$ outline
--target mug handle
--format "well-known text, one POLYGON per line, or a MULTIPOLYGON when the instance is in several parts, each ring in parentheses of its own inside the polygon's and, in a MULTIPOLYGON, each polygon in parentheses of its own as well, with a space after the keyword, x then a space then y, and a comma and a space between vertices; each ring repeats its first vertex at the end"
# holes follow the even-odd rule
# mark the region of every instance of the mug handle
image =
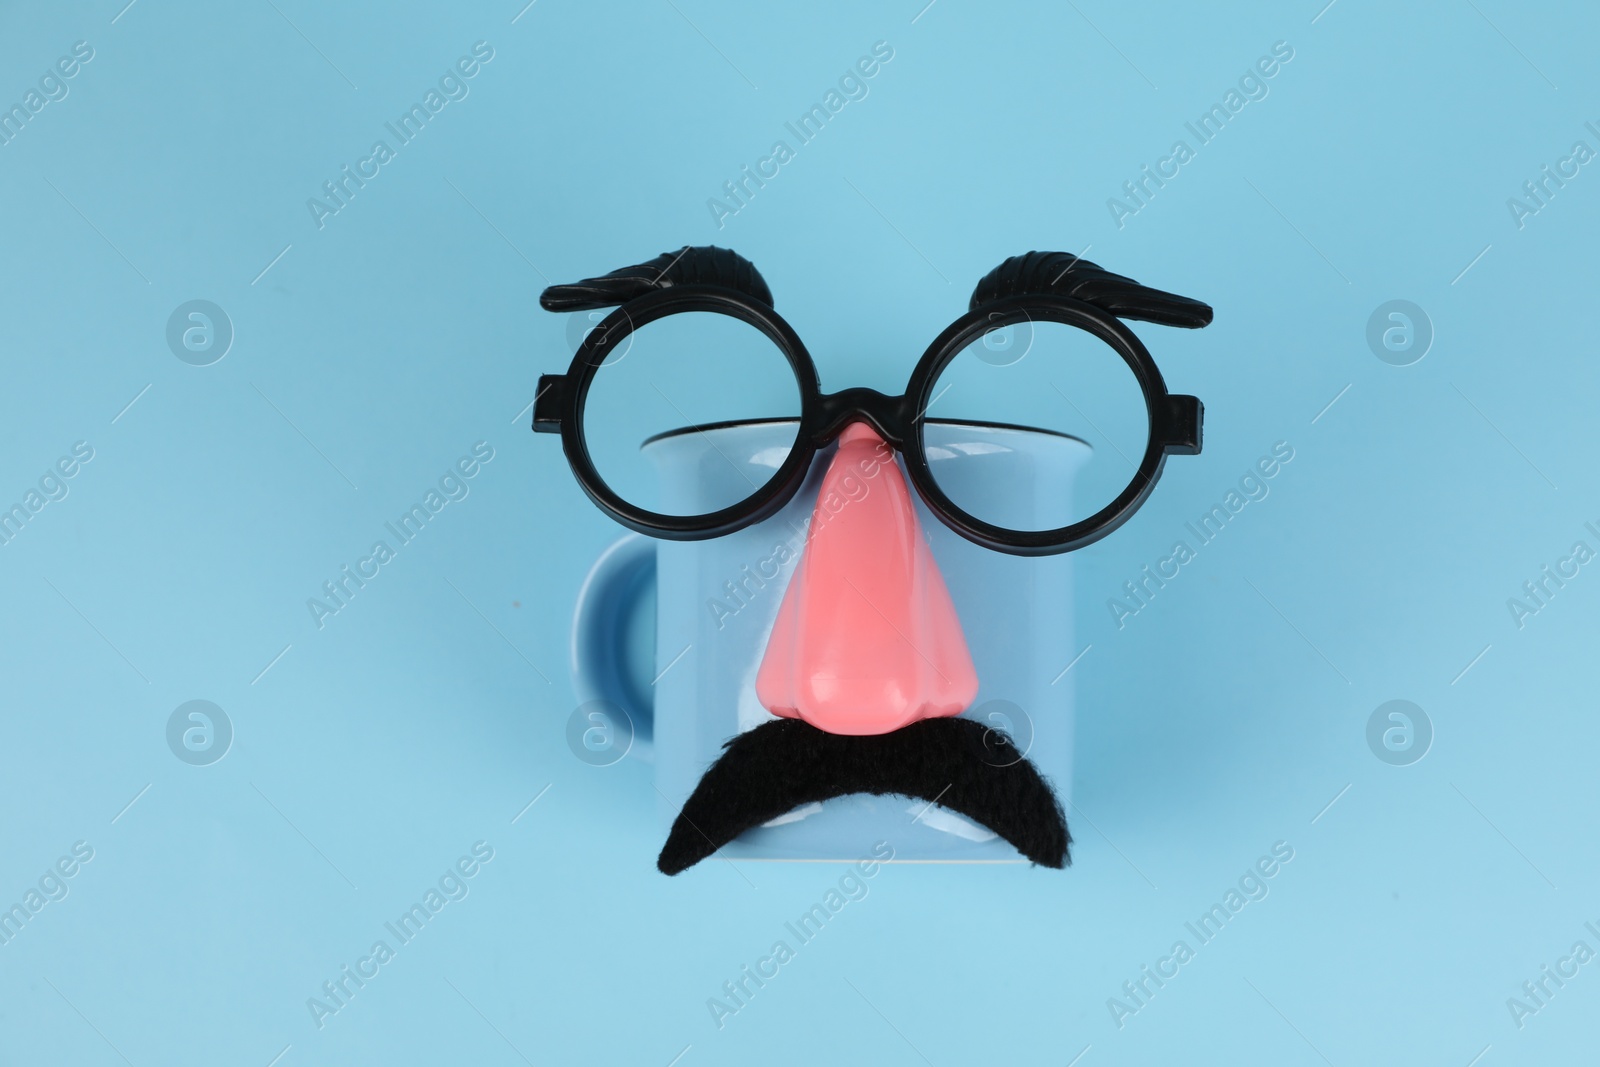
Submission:
POLYGON ((639 608, 643 593, 655 583, 656 549, 653 541, 639 534, 629 534, 610 545, 594 562, 577 595, 572 627, 571 666, 575 692, 580 702, 603 700, 615 704, 631 719, 633 727, 632 753, 649 762, 653 755, 653 702, 649 680, 630 677, 625 641, 629 623, 639 608))

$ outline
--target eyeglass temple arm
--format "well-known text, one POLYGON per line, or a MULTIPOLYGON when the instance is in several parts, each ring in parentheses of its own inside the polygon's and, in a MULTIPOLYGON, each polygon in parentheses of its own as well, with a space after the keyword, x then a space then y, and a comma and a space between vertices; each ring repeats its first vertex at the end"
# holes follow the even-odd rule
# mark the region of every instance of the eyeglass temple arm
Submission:
POLYGON ((538 389, 533 405, 533 433, 561 433, 562 415, 566 401, 566 375, 545 374, 540 376, 538 389))
POLYGON ((1155 435, 1163 444, 1163 451, 1168 454, 1183 455, 1198 455, 1202 452, 1204 406, 1197 396, 1185 394, 1170 394, 1165 397, 1165 404, 1155 412, 1155 435))

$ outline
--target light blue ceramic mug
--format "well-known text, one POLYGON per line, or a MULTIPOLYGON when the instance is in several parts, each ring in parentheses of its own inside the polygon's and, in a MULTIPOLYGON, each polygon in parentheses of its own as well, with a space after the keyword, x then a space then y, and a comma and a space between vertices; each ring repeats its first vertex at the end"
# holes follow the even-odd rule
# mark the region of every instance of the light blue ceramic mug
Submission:
MULTIPOLYGON (((755 680, 783 594, 804 547, 820 481, 835 449, 819 453, 800 492, 774 517, 717 539, 665 542, 628 534, 600 555, 580 591, 573 624, 572 665, 575 689, 599 732, 610 738, 631 736, 631 754, 653 763, 662 836, 728 739, 773 718, 756 699, 755 680)), ((1073 636, 1070 555, 1024 557, 982 549, 949 530, 916 499, 919 520, 951 594, 977 673, 980 691, 965 715, 1006 732, 1054 787, 1065 810, 1070 798, 1074 703, 1068 666, 1077 654, 1073 636)), ((785 860, 852 860, 871 853, 876 842, 891 841, 897 861, 1025 862, 1011 845, 981 825, 921 799, 856 794, 805 806, 731 841, 720 854, 734 858, 785 860)), ((1064 434, 981 423, 928 420, 927 453, 935 478, 948 494, 1016 529, 1038 528, 1040 513, 1051 513, 1091 453, 1090 445, 1064 434)), ((752 421, 659 435, 643 445, 657 472, 665 512, 699 514, 770 477, 796 437, 794 422, 752 421)))

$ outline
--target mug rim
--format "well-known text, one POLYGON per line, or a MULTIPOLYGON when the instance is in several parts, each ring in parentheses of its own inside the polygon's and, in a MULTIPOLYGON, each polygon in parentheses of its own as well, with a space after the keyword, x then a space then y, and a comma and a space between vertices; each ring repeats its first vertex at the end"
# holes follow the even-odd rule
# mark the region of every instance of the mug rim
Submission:
MULTIPOLYGON (((685 426, 661 432, 646 438, 640 445, 641 450, 655 444, 692 433, 700 433, 753 426, 793 423, 798 426, 800 421, 798 417, 756 418, 723 421, 685 426)), ((1009 432, 1028 433, 1069 440, 1082 445, 1092 451, 1094 446, 1083 438, 1061 431, 1010 423, 948 418, 924 418, 924 425, 947 425, 972 427, 1009 432)))

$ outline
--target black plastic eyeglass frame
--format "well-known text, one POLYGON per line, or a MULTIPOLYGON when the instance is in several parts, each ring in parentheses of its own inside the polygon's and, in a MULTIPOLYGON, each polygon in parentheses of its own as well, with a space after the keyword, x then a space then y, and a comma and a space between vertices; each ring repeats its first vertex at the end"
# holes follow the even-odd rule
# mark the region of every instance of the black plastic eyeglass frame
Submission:
POLYGON ((1203 406, 1196 396, 1169 393, 1150 352, 1119 318, 1085 301, 1053 294, 1030 294, 1001 298, 974 308, 947 327, 931 344, 912 371, 905 393, 895 398, 862 386, 824 395, 814 362, 793 328, 768 304, 718 285, 678 284, 636 297, 613 311, 584 338, 566 375, 541 375, 534 410, 534 431, 561 434, 564 453, 578 482, 594 503, 628 529, 667 540, 697 540, 722 536, 773 516, 795 497, 816 456, 856 420, 865 421, 901 455, 909 479, 929 509, 954 532, 984 547, 1015 555, 1040 556, 1076 550, 1109 535, 1127 521, 1152 492, 1169 454, 1199 455, 1202 445, 1203 406), (1149 442, 1132 481, 1112 502, 1090 517, 1063 527, 1039 531, 1010 530, 978 519, 957 506, 937 484, 926 459, 924 433, 930 394, 944 368, 974 340, 994 330, 1029 321, 1056 322, 1083 329, 1103 341, 1123 359, 1139 383, 1148 412, 1149 442), (677 516, 640 509, 614 492, 595 468, 582 428, 587 393, 608 355, 636 329, 669 315, 697 311, 727 315, 760 330, 783 353, 795 375, 802 402, 797 436, 788 458, 765 484, 736 505, 703 515, 677 516))

